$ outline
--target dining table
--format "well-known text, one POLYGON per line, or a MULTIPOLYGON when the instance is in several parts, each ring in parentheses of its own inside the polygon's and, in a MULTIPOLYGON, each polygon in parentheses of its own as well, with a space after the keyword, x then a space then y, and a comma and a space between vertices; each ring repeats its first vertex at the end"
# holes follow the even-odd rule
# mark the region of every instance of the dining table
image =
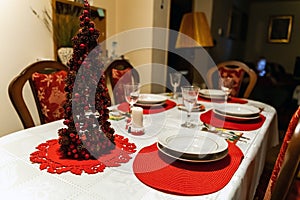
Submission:
MULTIPOLYGON (((163 199, 167 200, 232 199, 253 199, 261 175, 263 170, 267 152, 270 148, 279 144, 277 113, 273 107, 264 103, 248 99, 233 98, 226 103, 249 105, 260 108, 261 121, 254 126, 247 127, 243 121, 237 121, 238 126, 229 123, 227 127, 217 127, 216 120, 213 120, 212 112, 215 106, 225 105, 225 102, 215 102, 199 98, 197 103, 201 105, 203 109, 191 112, 192 123, 196 124, 196 128, 184 128, 180 125, 185 121, 187 112, 179 106, 182 102, 181 98, 173 99, 166 97, 170 106, 157 108, 144 108, 143 123, 144 128, 142 134, 135 134, 130 132, 127 127, 128 123, 127 116, 109 119, 116 134, 135 144, 135 151, 131 153, 128 161, 115 166, 108 166, 96 173, 74 173, 67 171, 60 173, 52 173, 40 164, 32 161, 31 157, 32 153, 36 152, 39 145, 58 138, 58 130, 65 126, 62 120, 49 123, 11 133, 0 138, 0 189, 1 199, 52 199, 77 200, 81 199, 110 200, 115 199, 146 200, 163 199), (229 131, 242 134, 234 142, 226 140, 230 148, 227 156, 220 160, 208 162, 190 162, 162 155, 158 149, 157 142, 162 134, 175 132, 197 134, 202 131, 211 121, 203 122, 208 119, 212 120, 210 126, 215 127, 221 131, 229 131), (219 161, 223 165, 216 165, 219 161), (228 169, 232 164, 232 170, 228 169)), ((113 105, 110 110, 115 112, 124 110, 126 105, 113 105)))

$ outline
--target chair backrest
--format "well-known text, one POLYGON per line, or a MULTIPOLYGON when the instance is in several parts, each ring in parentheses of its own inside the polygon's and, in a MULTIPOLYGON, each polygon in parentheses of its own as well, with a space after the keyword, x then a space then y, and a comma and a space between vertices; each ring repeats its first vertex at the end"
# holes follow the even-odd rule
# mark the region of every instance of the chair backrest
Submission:
POLYGON ((12 103, 19 117, 22 122, 24 128, 27 128, 35 126, 33 118, 29 109, 24 100, 23 93, 24 84, 29 83, 34 97, 41 124, 56 120, 62 118, 63 112, 64 112, 62 107, 64 103, 65 97, 64 89, 65 85, 65 80, 64 80, 67 75, 68 67, 61 63, 56 61, 38 61, 28 66, 18 75, 10 82, 8 89, 9 96, 12 103))
POLYGON ((217 64, 216 66, 209 69, 206 75, 207 87, 210 88, 214 88, 219 87, 218 82, 219 77, 224 77, 229 76, 233 78, 235 83, 234 87, 231 94, 233 96, 240 96, 246 98, 248 98, 252 91, 256 83, 257 79, 257 75, 254 70, 248 67, 245 63, 238 61, 227 61, 217 64), (246 85, 243 94, 239 94, 242 84, 245 83, 246 81, 246 85), (248 80, 244 81, 247 77, 248 80))
POLYGON ((137 71, 127 60, 122 57, 120 58, 122 59, 113 60, 108 66, 105 70, 106 83, 109 93, 111 100, 111 104, 113 105, 118 104, 125 101, 123 89, 123 85, 125 84, 132 83, 139 83, 139 75, 137 71))
POLYGON ((286 199, 288 193, 295 177, 298 171, 299 164, 300 158, 300 120, 299 122, 300 116, 300 106, 294 114, 291 119, 282 144, 272 172, 266 192, 263 200, 275 199, 273 200, 281 200, 286 199))

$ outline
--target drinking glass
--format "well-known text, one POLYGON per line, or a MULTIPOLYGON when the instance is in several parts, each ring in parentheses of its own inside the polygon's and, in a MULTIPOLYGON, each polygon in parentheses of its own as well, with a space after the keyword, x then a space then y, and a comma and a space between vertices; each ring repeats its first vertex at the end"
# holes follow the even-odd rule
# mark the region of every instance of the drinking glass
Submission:
POLYGON ((231 92, 234 85, 234 81, 233 81, 232 77, 221 77, 220 81, 220 85, 222 90, 225 94, 225 103, 226 103, 231 92))
POLYGON ((173 99, 177 99, 177 88, 180 84, 182 75, 180 72, 172 72, 174 73, 170 73, 170 82, 173 88, 173 99))
POLYGON ((132 108, 134 104, 138 101, 140 91, 140 87, 139 84, 126 84, 122 86, 124 87, 124 92, 125 100, 130 104, 130 108, 129 112, 131 113, 132 108))
POLYGON ((195 127, 195 124, 192 124, 191 121, 191 112, 197 101, 199 90, 200 89, 196 86, 183 86, 182 88, 181 86, 183 102, 185 107, 186 107, 187 111, 187 117, 186 122, 181 125, 183 127, 191 128, 195 127))

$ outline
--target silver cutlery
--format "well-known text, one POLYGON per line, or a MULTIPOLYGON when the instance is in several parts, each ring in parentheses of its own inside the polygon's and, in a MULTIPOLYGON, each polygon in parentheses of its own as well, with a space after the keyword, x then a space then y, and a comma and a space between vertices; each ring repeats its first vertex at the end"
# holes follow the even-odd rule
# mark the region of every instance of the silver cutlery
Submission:
POLYGON ((212 126, 205 123, 204 124, 203 122, 204 128, 201 129, 204 130, 214 133, 215 133, 219 135, 228 139, 230 139, 230 138, 234 140, 236 140, 247 143, 246 139, 247 140, 250 140, 250 138, 243 136, 242 135, 232 131, 228 131, 222 130, 212 126))

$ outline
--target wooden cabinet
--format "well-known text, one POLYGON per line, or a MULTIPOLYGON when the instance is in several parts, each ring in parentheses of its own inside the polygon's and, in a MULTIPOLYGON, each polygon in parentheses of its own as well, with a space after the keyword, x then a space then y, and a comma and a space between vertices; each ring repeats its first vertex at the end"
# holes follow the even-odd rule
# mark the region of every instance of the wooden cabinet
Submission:
MULTIPOLYGON (((53 31, 54 49, 56 58, 57 56, 57 50, 62 47, 72 47, 72 40, 71 42, 72 37, 76 35, 76 34, 79 29, 79 23, 80 25, 79 17, 81 14, 84 7, 82 3, 72 1, 64 0, 53 0, 52 2, 53 10, 52 15, 53 31)), ((95 22, 96 29, 100 31, 100 35, 98 41, 100 43, 106 39, 106 17, 105 19, 106 14, 104 9, 91 6, 91 20, 95 22)), ((106 48, 102 46, 103 50, 106 48)))

